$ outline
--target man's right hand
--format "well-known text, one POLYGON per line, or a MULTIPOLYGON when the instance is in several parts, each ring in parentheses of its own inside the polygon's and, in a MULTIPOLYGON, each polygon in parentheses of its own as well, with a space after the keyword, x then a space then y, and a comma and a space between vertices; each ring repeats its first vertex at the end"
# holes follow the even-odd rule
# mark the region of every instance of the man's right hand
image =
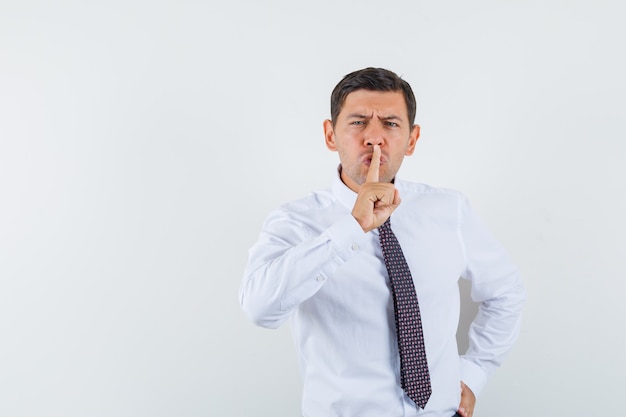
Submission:
POLYGON ((381 152, 379 145, 374 145, 372 157, 367 176, 365 181, 360 187, 356 201, 352 211, 352 214, 366 233, 372 230, 383 224, 400 204, 400 198, 398 190, 390 183, 383 183, 379 182, 379 175, 381 152))

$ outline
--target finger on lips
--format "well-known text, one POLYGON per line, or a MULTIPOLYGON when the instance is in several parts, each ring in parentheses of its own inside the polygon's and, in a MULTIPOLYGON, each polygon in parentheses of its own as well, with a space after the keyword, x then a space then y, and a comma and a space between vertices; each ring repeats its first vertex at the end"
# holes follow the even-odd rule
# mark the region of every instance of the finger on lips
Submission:
POLYGON ((380 145, 374 145, 373 148, 372 158, 370 164, 366 178, 366 182, 379 182, 379 173, 381 154, 380 145))

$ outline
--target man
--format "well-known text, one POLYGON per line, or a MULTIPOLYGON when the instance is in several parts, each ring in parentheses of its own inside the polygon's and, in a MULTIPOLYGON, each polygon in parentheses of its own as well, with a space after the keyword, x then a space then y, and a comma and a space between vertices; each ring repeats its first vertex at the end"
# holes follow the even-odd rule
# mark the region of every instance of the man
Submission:
POLYGON ((405 157, 413 154, 421 128, 414 123, 416 106, 411 86, 394 73, 384 69, 368 68, 346 75, 333 90, 331 98, 331 120, 324 121, 325 146, 339 154, 340 165, 331 188, 287 204, 268 215, 258 241, 251 249, 240 292, 241 307, 255 324, 275 329, 290 318, 303 378, 302 410, 305 417, 431 416, 435 417, 472 416, 476 396, 506 355, 519 333, 524 291, 518 272, 499 243, 492 237, 459 192, 403 181, 395 177, 405 157), (401 314, 394 307, 401 308, 405 295, 399 295, 383 245, 383 228, 388 219, 408 264, 410 289, 418 300, 409 307, 419 323, 408 332, 409 343, 420 358, 421 374, 416 378, 406 360, 407 341, 401 314), (456 341, 459 312, 458 278, 472 280, 472 298, 482 303, 470 329, 468 352, 459 358, 456 341), (415 380, 424 401, 407 394, 415 380))

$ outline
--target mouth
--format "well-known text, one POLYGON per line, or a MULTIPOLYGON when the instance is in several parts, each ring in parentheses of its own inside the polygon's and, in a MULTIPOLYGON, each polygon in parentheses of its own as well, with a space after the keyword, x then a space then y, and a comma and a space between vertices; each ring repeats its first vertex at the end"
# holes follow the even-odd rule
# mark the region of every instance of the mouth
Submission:
MULTIPOLYGON (((372 154, 368 155, 363 158, 363 164, 369 167, 371 164, 372 158, 372 154)), ((385 162, 386 164, 386 159, 381 155, 380 162, 381 167, 385 162)))

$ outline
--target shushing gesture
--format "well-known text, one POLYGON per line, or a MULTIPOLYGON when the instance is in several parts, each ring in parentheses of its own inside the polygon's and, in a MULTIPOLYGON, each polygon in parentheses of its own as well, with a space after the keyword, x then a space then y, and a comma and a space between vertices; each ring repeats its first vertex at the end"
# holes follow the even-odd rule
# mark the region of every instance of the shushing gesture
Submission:
POLYGON ((398 191, 392 183, 387 183, 379 182, 379 175, 381 155, 381 150, 379 145, 374 145, 372 157, 365 182, 361 184, 355 204, 352 211, 352 214, 366 233, 380 226, 390 217, 392 213, 399 205, 401 200, 398 191))

